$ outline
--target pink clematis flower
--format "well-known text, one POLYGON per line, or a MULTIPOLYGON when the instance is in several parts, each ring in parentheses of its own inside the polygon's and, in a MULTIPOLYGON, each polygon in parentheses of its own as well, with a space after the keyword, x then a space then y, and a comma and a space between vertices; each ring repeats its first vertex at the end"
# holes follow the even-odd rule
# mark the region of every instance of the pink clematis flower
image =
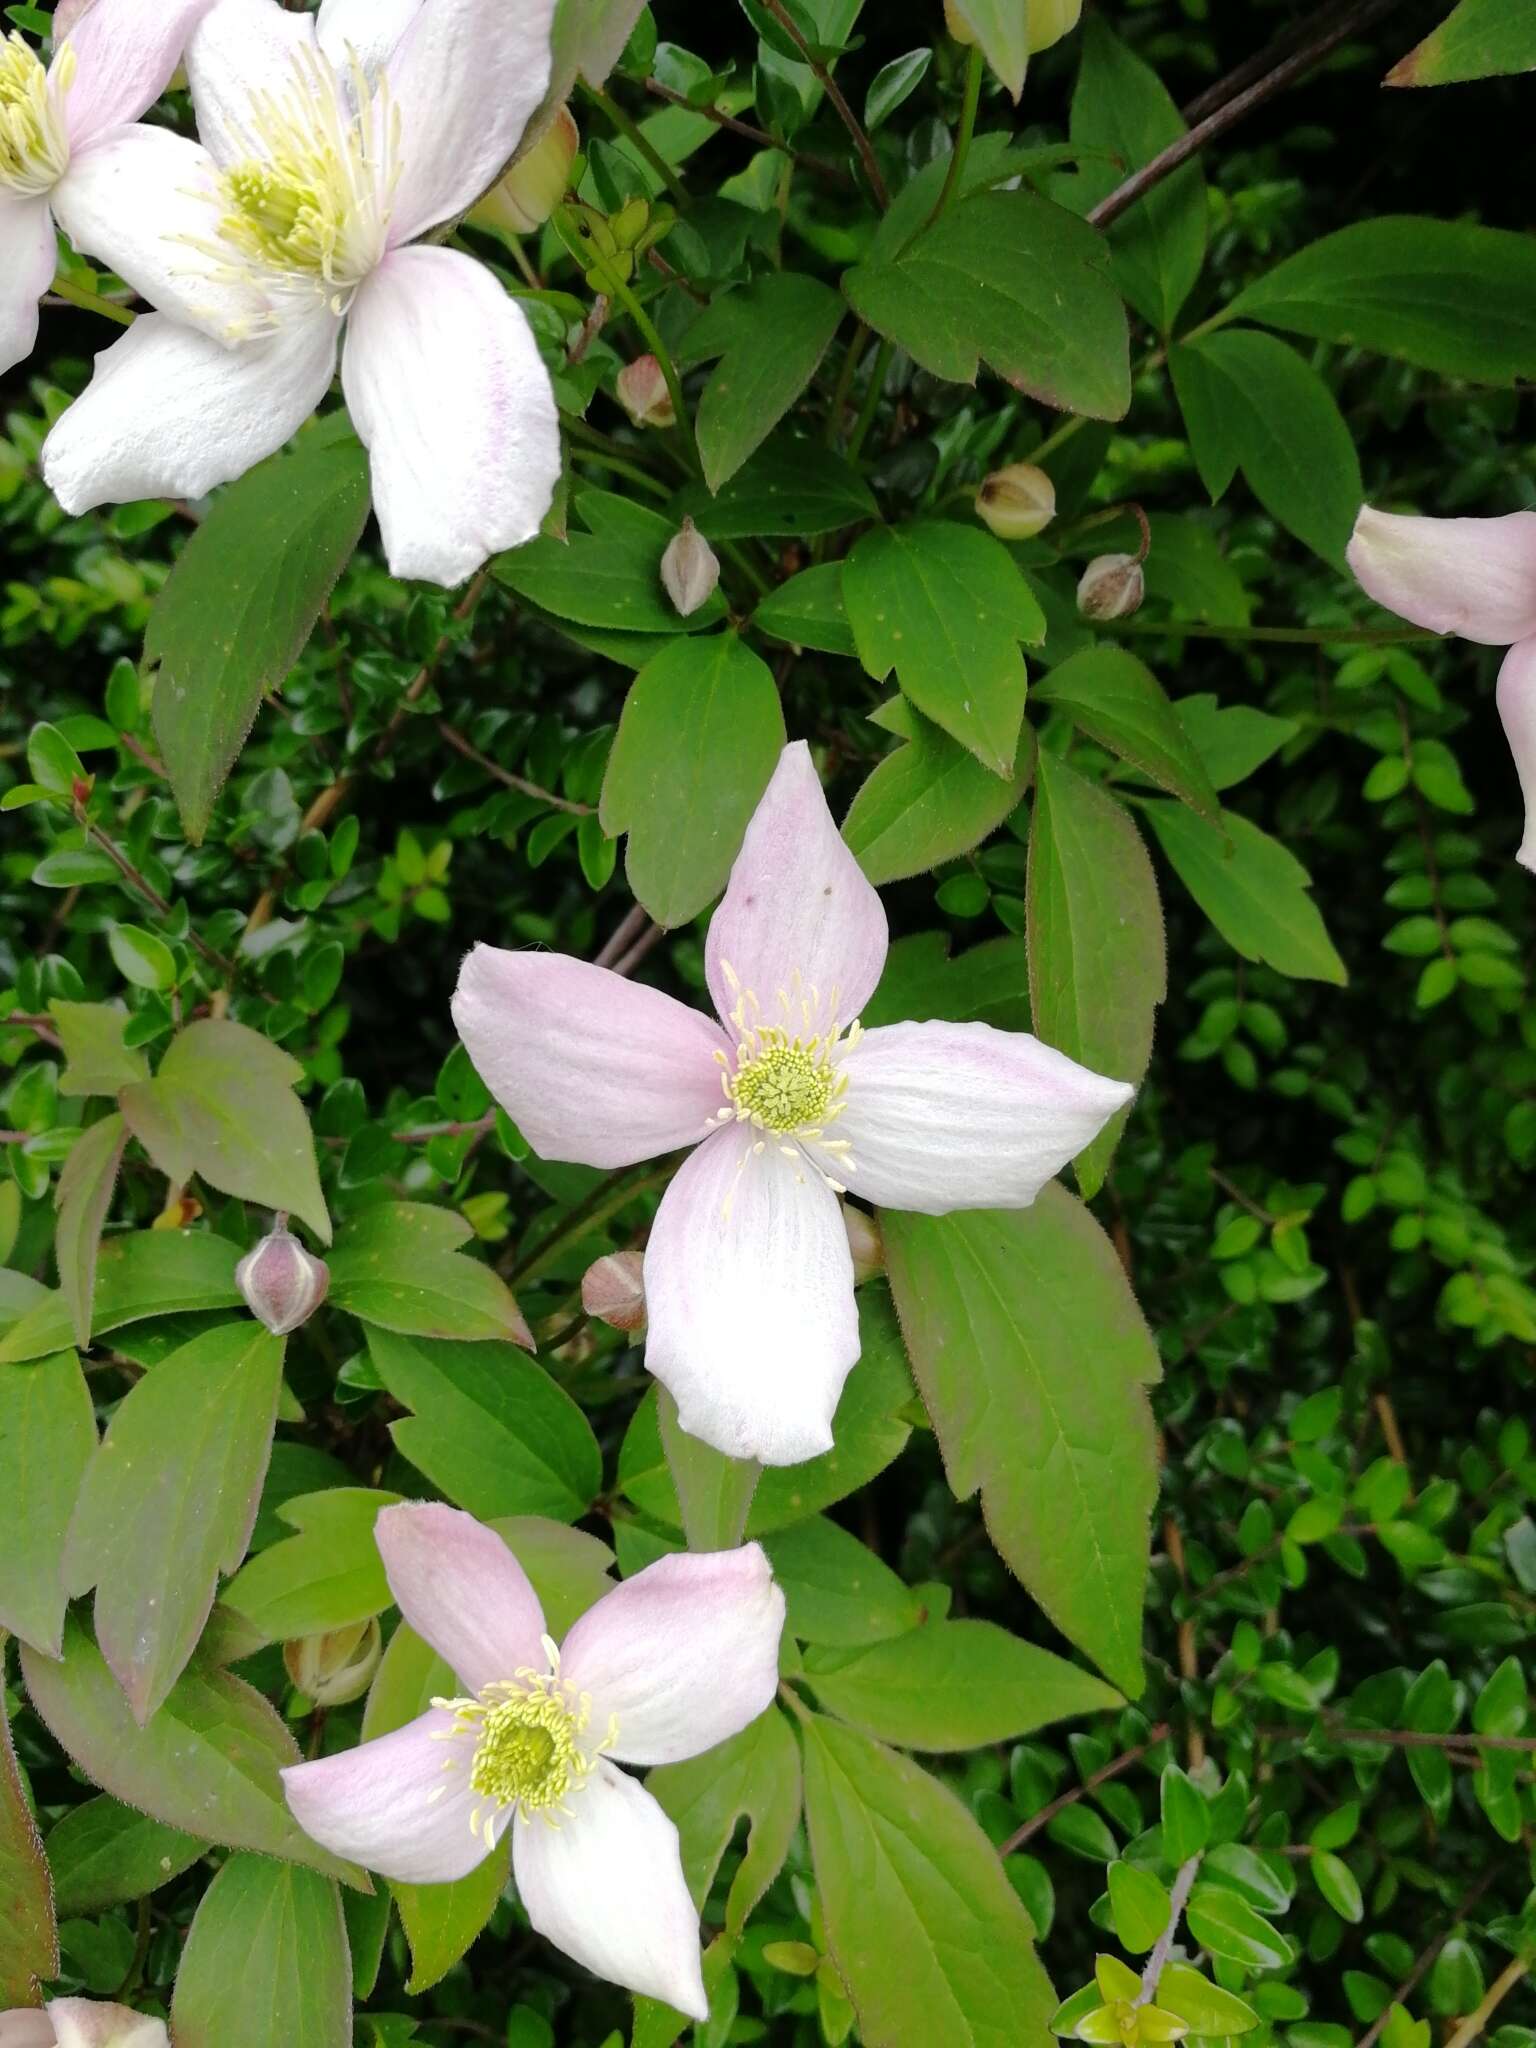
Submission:
POLYGON ((905 1023, 864 1031, 855 1020, 880 979, 889 941, 883 906, 835 828, 806 744, 788 745, 751 823, 706 941, 707 976, 719 1023, 661 993, 574 958, 477 946, 466 960, 452 1005, 455 1025, 484 1081, 542 1157, 612 1169, 696 1144, 664 1194, 646 1253, 647 1365, 675 1396, 683 1428, 730 1455, 789 1465, 830 1449, 837 1398, 860 1350, 852 1261, 838 1196, 849 1191, 877 1206, 936 1214, 974 1207, 1024 1207, 1133 1094, 1030 1036, 978 1023, 905 1023))
MULTIPOLYGON (((551 386, 523 311, 482 263, 420 238, 468 208, 500 177, 548 83, 553 0, 324 0, 317 14, 290 12, 276 0, 216 0, 185 52, 202 147, 167 135, 157 168, 131 195, 180 260, 176 289, 99 357, 93 383, 50 433, 41 459, 45 478, 67 511, 152 496, 199 497, 283 445, 324 398, 338 365, 352 422, 371 455, 374 502, 392 572, 450 586, 538 531, 560 470, 558 420, 551 386)), ((103 243, 114 264, 123 206, 104 202, 103 243)))
POLYGON ((48 2002, 45 2007, 16 2009, 0 2014, 0 2048, 170 2048, 165 2022, 121 2005, 80 1998, 62 1998, 48 2002))
POLYGON ((464 1690, 391 1735, 283 1772, 289 1805, 306 1832, 333 1851, 397 1881, 435 1883, 460 1879, 512 1836, 512 1870, 533 1928, 594 1973, 703 2020, 709 2013, 701 1976, 698 1917, 684 1881, 676 1828, 651 1795, 616 1763, 655 1765, 695 1756, 738 1733, 771 1705, 786 1604, 759 1545, 716 1554, 666 1556, 615 1588, 576 1622, 559 1650, 545 1633, 540 1603, 519 1564, 497 1535, 462 1511, 427 1503, 387 1508, 376 1519, 376 1536, 393 1595, 406 1621, 450 1664, 464 1690))
POLYGON ((82 253, 103 258, 144 296, 173 295, 184 258, 165 238, 166 216, 139 203, 159 185, 159 169, 178 146, 168 132, 139 125, 139 118, 165 90, 180 62, 185 40, 212 0, 97 0, 90 8, 60 7, 55 16, 55 52, 48 67, 17 31, 0 39, 0 374, 26 357, 36 343, 39 301, 54 275, 57 258, 55 220, 82 253))
POLYGON ((1459 635, 1480 644, 1509 647, 1498 678, 1496 701, 1526 805, 1525 830, 1516 860, 1536 872, 1536 511, 1523 511, 1492 518, 1436 518, 1389 514, 1364 506, 1358 517, 1346 557, 1359 583, 1379 604, 1429 631, 1459 635))

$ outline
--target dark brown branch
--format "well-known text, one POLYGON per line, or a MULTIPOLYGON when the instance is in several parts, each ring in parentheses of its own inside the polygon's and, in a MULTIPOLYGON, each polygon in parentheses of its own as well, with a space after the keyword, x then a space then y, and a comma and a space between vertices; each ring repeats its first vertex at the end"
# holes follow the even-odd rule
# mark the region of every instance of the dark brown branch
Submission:
POLYGON ((1001 1844, 997 1852, 1000 1858, 1006 1858, 1046 1826, 1062 1811, 1104 1783, 1120 1775, 1170 1735, 1170 1723, 1160 1722, 1153 1727, 1144 1741, 1113 1759, 1077 1786, 1062 1794, 1042 1808, 1001 1844))
POLYGON ((797 47, 805 64, 810 68, 851 137, 873 194, 882 211, 889 207, 890 197, 872 142, 827 66, 813 55, 800 29, 780 0, 763 0, 766 6, 797 47))

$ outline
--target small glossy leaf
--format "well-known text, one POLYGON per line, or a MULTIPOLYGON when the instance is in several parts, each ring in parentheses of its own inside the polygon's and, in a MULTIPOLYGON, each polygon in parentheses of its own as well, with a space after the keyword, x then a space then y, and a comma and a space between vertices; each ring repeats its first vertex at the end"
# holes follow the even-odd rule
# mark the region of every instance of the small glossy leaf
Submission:
POLYGON ((1289 1940, 1235 1893, 1212 1885, 1196 1884, 1185 1913, 1190 1934, 1214 1955, 1259 1970, 1284 1968, 1294 1960, 1295 1951, 1289 1940))

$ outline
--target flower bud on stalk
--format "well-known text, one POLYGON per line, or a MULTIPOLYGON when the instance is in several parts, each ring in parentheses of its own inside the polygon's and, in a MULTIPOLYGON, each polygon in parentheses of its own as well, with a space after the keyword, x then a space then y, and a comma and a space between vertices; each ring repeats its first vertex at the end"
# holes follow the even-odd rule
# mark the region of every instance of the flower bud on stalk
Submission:
POLYGON ((589 1267, 582 1280, 581 1295, 584 1313, 625 1333, 633 1333, 642 1329, 646 1321, 642 1255, 635 1250, 602 1256, 589 1267))
POLYGON ((317 1706, 327 1708, 345 1705, 361 1697, 371 1683, 382 1655, 382 1637, 377 1617, 356 1624, 288 1642, 283 1647, 283 1662, 293 1686, 317 1706))
POLYGON ((625 365, 616 379, 617 397, 636 427, 672 427, 676 422, 676 413, 665 377, 657 358, 652 354, 646 354, 625 365))
POLYGON ((1141 606, 1145 592, 1144 575, 1140 561, 1130 554, 1117 553, 1097 557, 1088 564, 1077 588, 1077 604, 1080 614, 1088 619, 1109 620, 1129 616, 1141 606))
POLYGON ((468 218, 477 225, 513 235, 529 234, 543 226, 565 195, 571 169, 580 145, 579 129, 568 107, 562 105, 534 147, 471 209, 468 218))
POLYGON ((329 1269, 323 1261, 311 1254, 281 1220, 236 1267, 236 1283, 251 1313, 274 1335, 284 1335, 301 1326, 325 1300, 329 1285, 329 1269))
MULTIPOLYGON (((1027 50, 1030 55, 1037 54, 1056 43, 1076 26, 1081 16, 1083 0, 1022 0, 1027 12, 1027 50)), ((956 42, 968 46, 977 42, 977 36, 954 0, 944 0, 944 15, 947 31, 956 42)))
POLYGON ((1053 521, 1056 509, 1054 485, 1044 470, 1028 463, 1012 463, 986 476, 975 498, 975 511, 996 536, 1006 541, 1032 538, 1053 521))
POLYGON ((706 603, 716 589, 720 572, 719 561, 709 544, 690 518, 685 517, 679 530, 667 547, 661 562, 661 579, 674 608, 683 617, 690 616, 706 603))

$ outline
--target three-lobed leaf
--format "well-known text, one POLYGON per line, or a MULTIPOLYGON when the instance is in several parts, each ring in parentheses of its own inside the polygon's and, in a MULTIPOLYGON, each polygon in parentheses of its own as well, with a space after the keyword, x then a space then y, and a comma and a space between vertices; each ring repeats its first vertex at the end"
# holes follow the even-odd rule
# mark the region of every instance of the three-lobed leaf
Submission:
POLYGON ((465 1340, 504 1340, 532 1350, 533 1338, 511 1290, 491 1266, 465 1255, 460 1248, 473 1238, 473 1226, 455 1210, 411 1202, 379 1202, 363 1210, 342 1229, 329 1256, 329 1301, 372 1325, 407 1336, 465 1340))

